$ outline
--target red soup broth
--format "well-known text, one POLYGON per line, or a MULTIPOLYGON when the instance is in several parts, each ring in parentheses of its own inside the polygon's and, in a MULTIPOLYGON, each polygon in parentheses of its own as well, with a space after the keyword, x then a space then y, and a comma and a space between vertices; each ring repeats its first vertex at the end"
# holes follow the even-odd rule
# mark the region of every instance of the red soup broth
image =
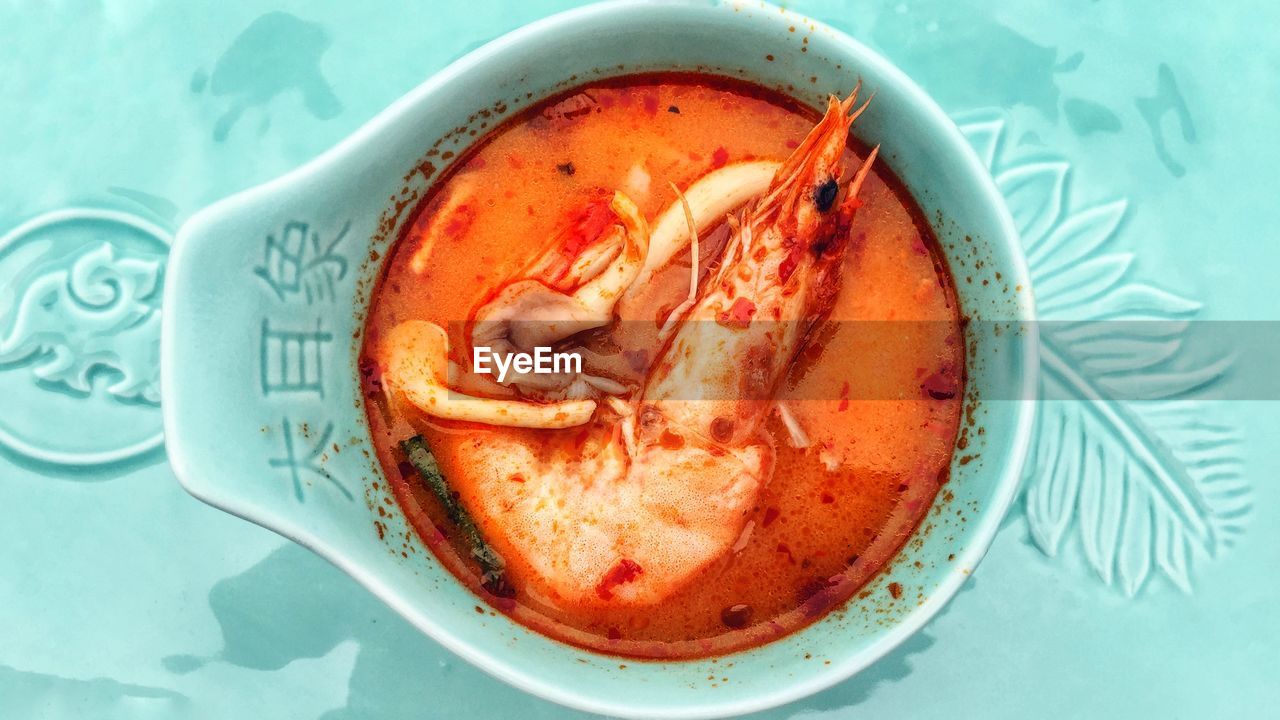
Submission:
MULTIPOLYGON (((495 594, 482 587, 469 547, 405 459, 399 442, 421 434, 463 503, 467 502, 468 448, 499 432, 535 436, 570 431, 505 429, 433 419, 388 401, 371 382, 366 404, 377 455, 401 508, 441 562, 491 607, 550 637, 606 653, 635 657, 688 658, 722 654, 768 642, 814 621, 849 598, 891 559, 917 527, 946 479, 961 418, 964 367, 962 315, 944 259, 919 209, 884 161, 879 161, 861 190, 842 282, 833 309, 786 377, 781 395, 809 436, 809 446, 799 450, 775 413, 767 425, 777 457, 743 537, 726 557, 658 606, 622 609, 562 606, 517 583, 495 594)), ((634 75, 580 87, 529 108, 496 128, 453 164, 415 211, 385 266, 367 318, 363 367, 373 367, 377 338, 400 322, 421 318, 449 329, 451 353, 466 347, 460 327, 502 282, 530 263, 588 194, 600 188, 624 188, 650 222, 676 198, 670 184, 682 187, 729 161, 786 158, 819 119, 814 110, 760 87, 711 75, 634 75), (451 187, 463 181, 484 189, 463 206, 449 200, 451 187)), ((681 254, 646 289, 651 323, 622 323, 606 344, 655 351, 653 334, 633 329, 658 324, 687 291, 690 261, 681 254)), ((707 260, 728 235, 724 226, 703 239, 707 260)), ((846 165, 857 168, 867 148, 852 140, 846 165)))

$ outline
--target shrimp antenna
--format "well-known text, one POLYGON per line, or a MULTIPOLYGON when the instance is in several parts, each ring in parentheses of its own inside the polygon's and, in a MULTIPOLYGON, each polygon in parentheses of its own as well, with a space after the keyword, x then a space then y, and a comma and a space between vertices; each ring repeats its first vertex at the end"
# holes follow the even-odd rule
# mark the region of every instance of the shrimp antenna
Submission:
POLYGON ((870 152, 859 168, 854 177, 849 184, 846 196, 845 204, 848 205, 854 202, 865 180, 869 173, 873 163, 878 154, 881 145, 876 145, 870 152))
POLYGON ((850 110, 854 107, 863 85, 864 84, 860 76, 858 81, 848 97, 840 103, 842 111, 847 117, 846 122, 850 126, 867 108, 876 95, 876 91, 873 91, 869 97, 850 115, 850 110))
POLYGON ((873 91, 869 97, 849 116, 848 121, 850 125, 859 118, 868 107, 874 99, 876 95, 876 91, 873 91))
POLYGON ((699 263, 700 253, 698 232, 691 208, 685 196, 672 181, 669 185, 681 203, 690 234, 691 242, 691 268, 688 294, 686 300, 676 307, 667 318, 659 332, 660 342, 664 342, 668 335, 686 312, 693 306, 696 300, 699 271, 699 263))
POLYGON ((859 94, 862 87, 862 78, 859 77, 855 86, 848 97, 843 101, 841 103, 842 111, 847 114, 855 102, 859 94))

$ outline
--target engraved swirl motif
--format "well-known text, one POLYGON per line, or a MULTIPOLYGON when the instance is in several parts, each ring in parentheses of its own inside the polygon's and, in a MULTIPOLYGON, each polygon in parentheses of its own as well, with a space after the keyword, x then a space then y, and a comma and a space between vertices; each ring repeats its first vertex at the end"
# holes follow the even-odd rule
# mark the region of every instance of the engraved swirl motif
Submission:
MULTIPOLYGON (((77 467, 112 464, 136 458, 159 448, 162 443, 159 412, 159 350, 162 285, 169 240, 167 231, 124 211, 72 207, 33 218, 0 237, 0 393, 14 410, 0 416, 0 447, 17 457, 50 466, 77 467)), ((82 472, 75 479, 94 479, 82 472)))
POLYGON ((1133 598, 1155 573, 1189 593, 1193 560, 1211 558, 1238 539, 1251 506, 1237 429, 1208 419, 1198 396, 1223 378, 1230 368, 1230 359, 1187 362, 1184 351, 1185 330, 1202 304, 1135 278, 1135 255, 1111 247, 1128 208, 1125 199, 1086 208, 1072 206, 1067 187, 1071 166, 1065 161, 1004 162, 1000 155, 1004 119, 988 117, 961 121, 961 129, 992 172, 1020 232, 1031 273, 1041 327, 1042 376, 1036 438, 1023 479, 1023 506, 1033 544, 1053 558, 1073 541, 1099 579, 1133 598), (1133 403, 1115 390, 1139 388, 1145 401, 1133 403))

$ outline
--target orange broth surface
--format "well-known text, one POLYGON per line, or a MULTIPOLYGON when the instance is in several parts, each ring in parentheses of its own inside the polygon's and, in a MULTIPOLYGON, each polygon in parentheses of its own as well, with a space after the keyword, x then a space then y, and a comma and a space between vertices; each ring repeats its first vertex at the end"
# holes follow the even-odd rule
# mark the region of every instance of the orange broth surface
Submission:
MULTIPOLYGON (((584 86, 541 103, 506 121, 455 163, 416 210, 387 262, 368 316, 362 365, 369 418, 379 459, 406 515, 442 563, 490 605, 545 635, 580 646, 631 657, 682 658, 722 654, 767 642, 810 623, 849 598, 891 559, 919 524, 947 475, 961 417, 964 375, 962 317, 945 263, 920 211, 881 159, 860 192, 842 283, 830 315, 813 333, 782 385, 781 395, 809 436, 809 446, 800 450, 775 413, 766 426, 777 455, 743 537, 727 556, 670 598, 650 608, 588 608, 559 605, 515 575, 501 598, 482 587, 469 548, 408 464, 398 443, 421 433, 464 506, 469 502, 468 450, 496 433, 513 433, 536 443, 571 430, 518 430, 436 420, 387 400, 380 390, 374 349, 380 335, 404 320, 423 319, 449 329, 452 360, 467 364, 463 323, 506 281, 531 261, 591 193, 615 188, 627 192, 650 222, 676 199, 670 183, 682 188, 725 163, 751 159, 785 159, 818 120, 818 114, 777 94, 742 82, 704 75, 644 75, 584 86), (451 187, 464 182, 480 188, 466 204, 448 203, 451 187)), ((632 320, 595 334, 588 347, 604 372, 627 382, 644 378, 623 359, 627 350, 656 354, 655 329, 687 291, 690 261, 685 252, 655 276, 632 320)), ((729 233, 723 226, 702 239, 703 273, 729 233)), ((867 150, 851 141, 847 166, 856 169, 867 150)), ((501 534, 481 525, 488 538, 501 534)))

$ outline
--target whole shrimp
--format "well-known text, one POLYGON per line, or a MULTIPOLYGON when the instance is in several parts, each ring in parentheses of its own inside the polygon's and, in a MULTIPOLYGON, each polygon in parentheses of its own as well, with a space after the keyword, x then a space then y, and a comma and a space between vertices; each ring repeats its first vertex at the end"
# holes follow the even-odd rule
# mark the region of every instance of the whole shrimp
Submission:
MULTIPOLYGON (((765 192, 746 207, 719 263, 672 323, 670 339, 631 401, 616 398, 583 426, 558 431, 478 432, 457 451, 469 470, 452 483, 493 547, 505 558, 509 578, 533 597, 562 606, 652 605, 672 596, 729 553, 742 536, 761 489, 772 473, 774 450, 763 426, 777 387, 803 346, 814 323, 826 314, 837 292, 857 193, 875 156, 874 150, 851 180, 842 184, 842 160, 851 124, 867 105, 852 112, 857 91, 843 102, 831 97, 824 117, 777 171, 765 192)), ((545 427, 567 427, 563 414, 545 427)))

